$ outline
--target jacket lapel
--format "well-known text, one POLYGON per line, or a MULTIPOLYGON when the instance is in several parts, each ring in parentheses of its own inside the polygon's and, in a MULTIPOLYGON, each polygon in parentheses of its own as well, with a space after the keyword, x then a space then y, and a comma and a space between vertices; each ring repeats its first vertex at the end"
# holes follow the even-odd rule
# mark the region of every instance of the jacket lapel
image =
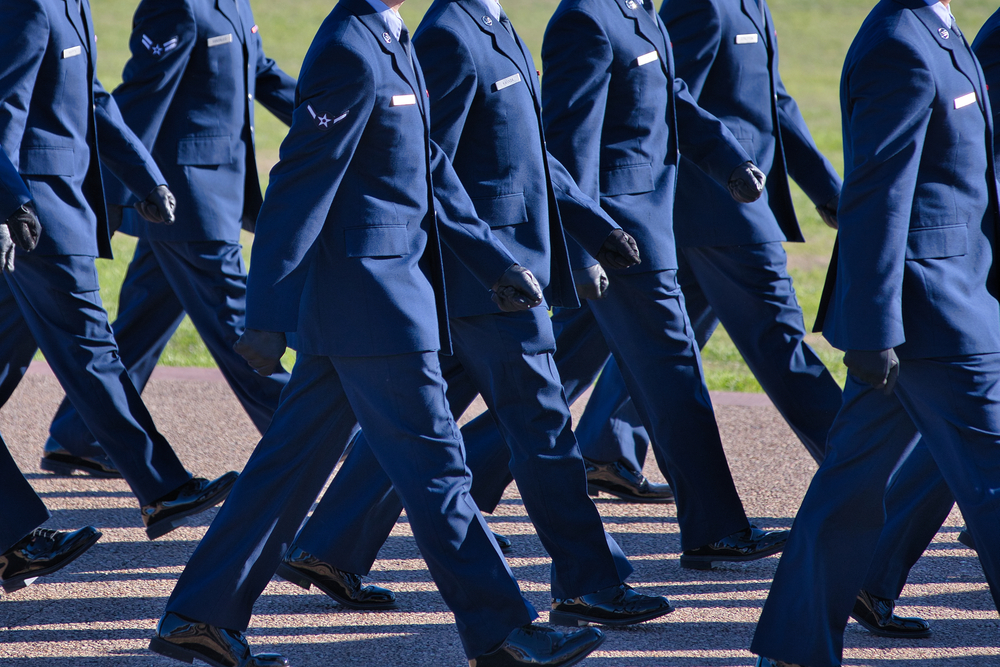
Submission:
POLYGON ((654 21, 642 5, 641 0, 615 0, 624 16, 634 22, 636 31, 640 36, 652 45, 658 54, 661 68, 667 76, 671 78, 668 61, 667 42, 659 20, 654 21))
POLYGON ((931 7, 925 5, 913 9, 914 14, 927 28, 935 42, 942 48, 948 51, 956 68, 963 73, 975 89, 978 106, 985 115, 986 111, 984 100, 986 85, 981 72, 971 52, 962 35, 945 27, 940 18, 931 7))
POLYGON ((488 14, 483 6, 475 0, 458 0, 457 4, 467 13, 480 30, 490 38, 494 49, 509 59, 517 68, 530 90, 535 91, 532 80, 534 73, 527 71, 527 63, 523 52, 519 46, 507 33, 499 21, 494 19, 488 14))
POLYGON ((754 24, 761 36, 767 41, 766 27, 763 24, 763 17, 760 6, 757 4, 757 0, 742 0, 742 5, 743 11, 754 24))
POLYGON ((404 79, 411 88, 416 96, 421 112, 426 118, 427 114, 426 101, 426 91, 421 85, 414 66, 410 64, 409 58, 403 48, 393 36, 389 34, 388 28, 382 18, 371 7, 367 2, 356 2, 352 0, 347 0, 351 7, 352 11, 363 25, 370 31, 384 53, 392 58, 395 71, 404 79))
POLYGON ((219 12, 223 14, 232 25, 236 36, 241 42, 245 42, 241 19, 236 4, 237 0, 216 0, 216 7, 219 12))
POLYGON ((84 20, 77 6, 76 0, 65 0, 67 16, 77 33, 84 49, 91 51, 90 41, 84 20))

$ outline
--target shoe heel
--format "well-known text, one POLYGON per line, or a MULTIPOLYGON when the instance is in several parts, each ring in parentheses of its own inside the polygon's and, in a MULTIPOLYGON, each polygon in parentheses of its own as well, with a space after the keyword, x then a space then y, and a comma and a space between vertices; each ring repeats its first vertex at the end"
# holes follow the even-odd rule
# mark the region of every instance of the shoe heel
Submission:
POLYGON ((680 559, 680 566, 685 569, 689 569, 706 571, 713 569, 713 561, 707 561, 690 559, 686 559, 682 556, 680 559))
POLYGON ((588 495, 595 498, 600 496, 600 492, 597 488, 590 486, 588 486, 588 495))
POLYGON ((170 658, 175 659, 188 664, 194 664, 194 657, 189 654, 189 652, 166 641, 158 637, 153 637, 150 641, 149 650, 160 655, 170 658))
POLYGON ((147 536, 149 540, 155 540, 171 532, 177 528, 185 524, 187 522, 182 518, 169 521, 159 522, 150 526, 146 530, 147 536))
POLYGON ((73 466, 49 459, 43 457, 40 462, 39 466, 41 470, 62 476, 71 476, 75 469, 73 466))
POLYGON ((301 575, 293 568, 281 562, 276 571, 276 574, 283 579, 306 590, 310 590, 311 586, 311 582, 306 578, 301 575))
POLYGON ((579 619, 575 616, 563 612, 551 611, 549 615, 549 624, 571 627, 585 627, 590 624, 588 621, 579 619))
POLYGON ((38 577, 31 577, 33 578, 21 579, 8 583, 3 583, 2 587, 5 594, 11 594, 20 590, 34 583, 38 577))

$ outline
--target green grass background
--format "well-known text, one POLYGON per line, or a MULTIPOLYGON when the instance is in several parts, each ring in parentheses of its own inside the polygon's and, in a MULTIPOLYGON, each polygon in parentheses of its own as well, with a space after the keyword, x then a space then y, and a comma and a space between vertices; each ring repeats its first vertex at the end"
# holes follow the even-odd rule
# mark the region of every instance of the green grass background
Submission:
MULTIPOLYGON (((781 51, 781 74, 788 90, 797 100, 819 146, 842 174, 842 151, 839 116, 838 85, 844 54, 875 0, 770 0, 781 51)), ((312 36, 335 3, 328 0, 259 0, 253 4, 266 51, 287 73, 297 74, 312 36)), ((835 233, 823 226, 807 197, 793 187, 796 207, 808 243, 787 245, 789 264, 808 327, 812 326, 835 233)), ((128 54, 128 38, 136 0, 91 0, 99 42, 98 74, 109 89, 117 85, 128 54)), ((724 330, 720 329, 706 347, 703 358, 710 389, 736 391, 761 391, 724 330)), ((504 8, 538 60, 541 41, 547 21, 558 3, 553 0, 505 0, 504 8)), ((112 319, 117 309, 118 291, 134 246, 135 240, 118 234, 113 242, 117 259, 99 262, 104 302, 112 319)), ((215 364, 187 319, 168 345, 161 363, 179 366, 211 366, 215 364)), ((258 162, 264 176, 276 160, 286 127, 258 106, 257 124, 258 162)), ((990 14, 998 8, 994 0, 956 0, 951 8, 970 42, 990 14)), ((810 335, 809 340, 841 383, 844 376, 841 355, 818 336, 810 335)), ((413 30, 430 4, 429 0, 409 0, 401 9, 405 22, 413 30)), ((243 241, 247 254, 253 238, 247 235, 243 241)))

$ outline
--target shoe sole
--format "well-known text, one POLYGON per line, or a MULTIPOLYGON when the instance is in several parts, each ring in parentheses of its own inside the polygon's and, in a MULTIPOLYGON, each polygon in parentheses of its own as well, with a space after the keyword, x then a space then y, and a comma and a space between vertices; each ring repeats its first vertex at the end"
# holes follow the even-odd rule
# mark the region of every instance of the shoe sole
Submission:
POLYGON ((57 565, 37 571, 23 577, 17 577, 12 580, 4 580, 1 585, 5 593, 9 594, 22 589, 32 584, 37 578, 51 574, 67 566, 81 556, 102 537, 102 533, 98 531, 95 536, 84 543, 71 555, 68 558, 57 565))
POLYGON ((110 473, 80 465, 51 459, 43 456, 39 466, 41 470, 63 476, 72 476, 74 472, 79 472, 88 476, 99 478, 112 479, 122 479, 121 472, 110 473))
POLYGON ((233 483, 211 498, 196 506, 186 511, 154 524, 146 528, 146 532, 148 539, 153 540, 163 536, 185 524, 187 518, 200 513, 225 501, 232 489, 236 480, 234 479, 233 483))
POLYGON ((314 586, 339 604, 352 609, 366 611, 392 610, 399 609, 399 604, 395 602, 387 603, 376 603, 362 604, 342 597, 334 593, 317 581, 282 562, 278 567, 276 574, 283 579, 306 590, 310 590, 311 586, 314 586))
POLYGON ((166 641, 157 636, 150 639, 149 650, 160 655, 190 664, 197 660, 213 667, 228 667, 222 663, 208 658, 199 653, 176 645, 166 641))
POLYGON ((583 627, 592 624, 598 624, 613 627, 624 627, 634 625, 661 617, 676 610, 671 605, 664 610, 658 610, 641 616, 633 617, 623 620, 616 620, 597 618, 592 618, 581 615, 566 612, 550 611, 549 616, 549 624, 571 627, 583 627))
POLYGON ((627 502, 641 504, 673 504, 675 500, 674 496, 663 498, 649 498, 639 497, 625 493, 609 490, 602 487, 597 487, 592 485, 588 485, 588 494, 592 497, 599 497, 601 492, 627 502))
POLYGON ((703 570, 712 570, 714 563, 742 563, 751 562, 782 552, 786 543, 782 543, 766 550, 747 556, 719 557, 699 556, 685 556, 682 554, 680 558, 680 566, 686 569, 703 570))
POLYGON ((921 632, 908 632, 888 631, 863 619, 856 616, 852 613, 850 617, 871 633, 877 636, 888 638, 901 639, 920 639, 929 638, 933 632, 929 629, 921 632))

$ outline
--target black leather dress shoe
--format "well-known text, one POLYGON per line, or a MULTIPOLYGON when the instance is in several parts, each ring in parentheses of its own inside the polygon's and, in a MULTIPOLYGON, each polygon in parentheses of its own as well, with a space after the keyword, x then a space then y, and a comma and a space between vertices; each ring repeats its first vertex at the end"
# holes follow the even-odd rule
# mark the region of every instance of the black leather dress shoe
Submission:
POLYGON ((68 476, 77 471, 91 476, 103 478, 119 478, 123 477, 107 455, 91 457, 82 457, 73 455, 56 441, 50 437, 45 444, 43 455, 40 464, 40 468, 45 471, 68 476))
POLYGON ((513 541, 508 537, 499 533, 493 532, 493 537, 504 554, 510 554, 513 550, 513 541))
POLYGON ((148 538, 152 540, 165 535, 183 524, 186 518, 206 510, 224 501, 229 494, 238 477, 238 473, 231 471, 214 480, 209 480, 202 478, 193 478, 171 493, 148 505, 142 506, 141 512, 148 538))
POLYGON ((754 667, 805 667, 805 666, 772 659, 761 656, 758 657, 754 667))
POLYGON ((960 533, 958 537, 958 541, 969 549, 976 550, 976 545, 974 539, 972 535, 967 529, 963 529, 960 533))
POLYGON ((568 633, 563 633, 550 628, 530 624, 520 628, 516 628, 499 647, 490 652, 469 660, 470 667, 515 667, 525 665, 540 667, 566 667, 577 664, 593 651, 603 642, 605 637, 601 631, 595 628, 586 628, 568 633))
POLYGON ((895 601, 874 595, 862 589, 858 594, 851 617, 872 633, 878 636, 893 638, 914 639, 925 638, 931 635, 930 625, 925 619, 914 617, 899 617, 894 614, 895 601))
POLYGON ((0 584, 6 593, 10 593, 30 585, 38 577, 50 574, 69 564, 97 542, 102 534, 93 527, 89 526, 73 532, 66 532, 37 528, 0 555, 0 584))
POLYGON ((197 660, 203 661, 212 667, 288 667, 289 661, 281 655, 273 654, 252 655, 245 638, 240 632, 221 628, 198 622, 173 613, 166 613, 159 622, 156 636, 151 639, 149 649, 158 654, 190 664, 197 660))
POLYGON ((790 530, 771 530, 765 531, 750 525, 750 527, 728 536, 717 542, 695 549, 683 551, 680 560, 681 567, 689 569, 710 570, 715 562, 747 562, 759 559, 782 551, 787 540, 790 530))
POLYGON ((608 463, 601 463, 585 459, 589 495, 596 497, 601 491, 629 502, 642 503, 674 503, 674 494, 669 485, 652 483, 640 472, 633 469, 623 461, 608 463))
POLYGON ((641 623, 675 611, 666 598, 659 596, 649 596, 637 593, 627 584, 623 583, 591 594, 569 599, 553 599, 549 620, 551 624, 569 626, 586 625, 590 623, 598 623, 617 627, 641 623))
POLYGON ((340 570, 301 549, 293 547, 280 564, 277 570, 279 576, 307 590, 314 585, 343 606, 360 610, 386 610, 399 608, 393 592, 387 589, 372 585, 363 585, 360 575, 340 570))

